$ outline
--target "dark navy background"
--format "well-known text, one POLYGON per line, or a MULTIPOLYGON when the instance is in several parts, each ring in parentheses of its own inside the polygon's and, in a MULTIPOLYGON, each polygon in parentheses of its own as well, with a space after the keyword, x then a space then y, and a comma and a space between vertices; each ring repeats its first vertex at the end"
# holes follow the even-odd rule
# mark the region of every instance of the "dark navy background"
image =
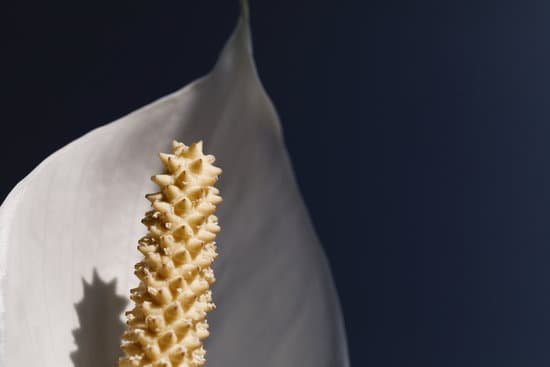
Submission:
MULTIPOLYGON (((252 0, 251 15, 256 59, 261 78, 280 113, 289 150, 303 194, 329 258, 343 306, 353 366, 547 366, 550 362, 550 185, 550 4, 546 1, 422 1, 390 0, 345 2, 314 0, 268 2, 252 0)), ((1 54, 1 196, 49 154, 93 128, 121 116, 207 73, 234 25, 238 14, 237 1, 135 1, 100 2, 29 2, 3 5, 0 24, 1 54)))

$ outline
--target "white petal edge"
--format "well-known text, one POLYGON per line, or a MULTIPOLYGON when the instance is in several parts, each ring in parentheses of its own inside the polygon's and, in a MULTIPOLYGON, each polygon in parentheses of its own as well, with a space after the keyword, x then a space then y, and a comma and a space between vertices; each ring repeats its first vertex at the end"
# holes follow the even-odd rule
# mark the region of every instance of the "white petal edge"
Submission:
MULTIPOLYGON (((224 172, 219 184, 224 200, 219 213, 222 230, 218 240, 220 254, 215 265, 217 282, 213 290, 218 309, 210 315, 211 335, 206 343, 208 366, 305 366, 328 367, 349 365, 342 316, 329 268, 298 191, 284 144, 277 115, 258 78, 252 56, 247 7, 244 1, 242 16, 212 72, 180 90, 103 127, 94 130, 52 154, 14 188, 0 207, 0 313, 0 366, 29 366, 56 367, 73 366, 70 355, 77 350, 72 331, 81 328, 74 305, 83 299, 82 278, 91 283, 94 268, 105 282, 117 279, 116 294, 126 298, 129 288, 137 283, 132 271, 138 256, 135 245, 144 229, 139 222, 148 205, 142 195, 155 189, 147 178, 161 169, 156 157, 158 151, 168 151, 170 141, 175 138, 188 143, 203 138, 207 152, 215 154, 224 172)), ((110 330, 97 315, 89 315, 85 321, 110 330)), ((79 347, 102 349, 101 341, 83 339, 87 344, 79 347)), ((91 357, 75 367, 98 367, 98 360, 91 357)), ((104 351, 92 350, 97 358, 104 351)), ((108 310, 111 301, 104 302, 108 310)))

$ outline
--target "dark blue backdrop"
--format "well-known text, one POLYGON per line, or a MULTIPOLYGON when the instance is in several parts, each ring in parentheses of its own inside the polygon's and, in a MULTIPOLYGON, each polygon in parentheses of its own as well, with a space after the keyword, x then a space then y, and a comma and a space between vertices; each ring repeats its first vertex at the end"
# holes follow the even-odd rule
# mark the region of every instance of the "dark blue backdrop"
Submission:
MULTIPOLYGON (((546 100, 550 94, 550 3, 543 1, 414 1, 398 0, 342 2, 314 0, 269 2, 252 0, 251 12, 257 64, 262 79, 282 118, 286 139, 303 193, 331 264, 345 315, 353 366, 544 366, 550 364, 550 226, 550 199, 546 187, 550 171, 550 104, 546 100)), ((32 2, 4 5, 0 25, 2 44, 2 106, 0 155, 3 163, 0 190, 2 198, 14 184, 50 153, 91 129, 155 99, 208 72, 239 13, 236 1, 130 1, 110 2, 32 2)))

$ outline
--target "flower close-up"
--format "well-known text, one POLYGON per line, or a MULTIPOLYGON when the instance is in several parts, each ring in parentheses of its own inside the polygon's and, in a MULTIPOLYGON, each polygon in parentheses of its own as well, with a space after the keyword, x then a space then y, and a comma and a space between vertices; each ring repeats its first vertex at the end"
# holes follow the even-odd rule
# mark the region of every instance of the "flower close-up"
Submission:
POLYGON ((135 0, 79 2, 31 0, 4 4, 1 24, 0 149, 0 367, 534 367, 550 365, 549 281, 550 205, 546 177, 550 177, 550 103, 549 53, 550 7, 544 0, 458 1, 443 0, 339 1, 324 0, 276 1, 242 0, 161 1, 135 0))
POLYGON ((205 341, 207 366, 347 366, 347 350, 341 311, 329 267, 298 190, 284 143, 277 113, 259 81, 253 58, 246 4, 244 4, 240 20, 210 73, 177 91, 77 139, 49 156, 12 189, 0 208, 0 273, 1 279, 0 366, 81 367, 115 366, 120 355, 120 339, 125 329, 124 311, 131 310, 130 290, 138 285, 134 266, 149 249, 141 243, 141 253, 135 249, 146 230, 140 221, 152 203, 143 197, 158 190, 149 178, 165 168, 158 160, 158 152, 170 152, 173 139, 189 144, 203 140, 205 152, 214 155, 223 172, 216 184, 224 199, 210 228, 223 228, 216 240, 219 255, 213 265, 216 281, 212 286, 212 298, 217 307, 207 316, 211 334, 205 341))

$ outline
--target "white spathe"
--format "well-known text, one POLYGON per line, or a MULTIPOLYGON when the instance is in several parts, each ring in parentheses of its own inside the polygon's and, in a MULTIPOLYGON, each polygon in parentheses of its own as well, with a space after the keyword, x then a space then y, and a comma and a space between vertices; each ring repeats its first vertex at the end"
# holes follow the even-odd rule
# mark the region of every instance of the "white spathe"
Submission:
POLYGON ((168 152, 172 138, 188 143, 204 139, 206 152, 213 154, 224 171, 218 184, 224 199, 218 212, 222 229, 218 239, 219 256, 214 265, 217 282, 212 290, 217 309, 209 315, 211 335, 206 342, 208 366, 271 367, 305 366, 324 367, 349 366, 341 312, 329 268, 299 193, 285 148, 277 115, 257 76, 252 56, 247 13, 244 8, 244 14, 211 73, 176 92, 80 138, 50 156, 13 189, 0 208, 1 340, 0 367, 100 367, 115 366, 121 315, 121 301, 137 283, 132 268, 140 256, 136 248, 137 241, 146 231, 140 220, 150 205, 143 195, 155 190, 148 177, 162 171, 157 152, 168 152), (93 280, 95 270, 102 281, 93 280), (87 284, 89 291, 84 292, 83 278, 87 284), (116 286, 104 284, 116 279, 116 286))

